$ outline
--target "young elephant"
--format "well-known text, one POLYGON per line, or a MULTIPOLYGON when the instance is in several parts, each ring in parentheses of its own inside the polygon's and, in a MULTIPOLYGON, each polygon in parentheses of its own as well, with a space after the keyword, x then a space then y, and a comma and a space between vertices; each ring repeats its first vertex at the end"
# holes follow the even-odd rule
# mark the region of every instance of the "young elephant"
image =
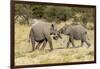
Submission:
POLYGON ((40 23, 36 23, 38 24, 34 24, 31 28, 30 32, 29 37, 31 40, 33 51, 36 49, 38 49, 41 44, 43 43, 43 45, 41 49, 44 49, 46 45, 47 41, 49 42, 50 50, 53 50, 52 40, 50 35, 52 35, 50 34, 54 35, 54 39, 57 40, 59 35, 60 38, 60 36, 55 27, 54 24, 40 23), (35 42, 39 42, 38 43, 35 48, 35 42))
POLYGON ((83 46, 84 41, 88 46, 89 47, 90 47, 90 43, 86 40, 88 40, 87 33, 86 29, 81 25, 77 24, 78 25, 74 25, 68 26, 66 25, 59 30, 60 33, 64 34, 69 36, 69 40, 67 44, 67 47, 69 47, 69 44, 72 43, 72 46, 75 47, 74 40, 73 42, 74 38, 76 40, 81 40, 81 46, 83 46))

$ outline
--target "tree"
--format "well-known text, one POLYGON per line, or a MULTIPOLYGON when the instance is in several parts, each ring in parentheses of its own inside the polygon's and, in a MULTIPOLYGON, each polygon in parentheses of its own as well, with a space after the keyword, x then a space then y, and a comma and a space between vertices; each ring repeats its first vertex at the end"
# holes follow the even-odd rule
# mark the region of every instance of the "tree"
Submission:
POLYGON ((24 22, 20 24, 26 24, 24 23, 29 24, 29 20, 32 16, 32 10, 31 5, 25 4, 16 4, 15 7, 15 19, 16 21, 18 17, 22 17, 24 21, 22 21, 24 22))

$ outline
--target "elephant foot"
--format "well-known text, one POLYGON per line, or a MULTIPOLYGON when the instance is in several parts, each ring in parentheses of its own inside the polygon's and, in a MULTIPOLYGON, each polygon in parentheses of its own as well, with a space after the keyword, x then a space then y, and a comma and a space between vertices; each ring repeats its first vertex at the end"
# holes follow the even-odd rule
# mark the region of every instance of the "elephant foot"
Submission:
POLYGON ((35 48, 35 50, 39 50, 39 48, 35 48))
POLYGON ((67 45, 66 48, 69 48, 69 45, 67 45))
POLYGON ((50 52, 54 50, 52 49, 49 50, 50 52))
POLYGON ((88 48, 92 45, 90 43, 86 44, 88 45, 87 49, 88 48))
POLYGON ((91 45, 89 44, 87 48, 90 48, 91 45))
POLYGON ((36 50, 34 49, 31 50, 32 52, 36 50))
POLYGON ((79 46, 75 46, 74 48, 78 48, 83 46, 77 45, 79 46))
POLYGON ((83 47, 83 45, 78 46, 81 47, 83 47))
POLYGON ((66 46, 66 48, 69 48, 69 46, 66 46))
POLYGON ((39 49, 42 51, 45 49, 43 48, 39 49))
POLYGON ((28 52, 31 53, 34 51, 32 50, 30 51, 28 52))

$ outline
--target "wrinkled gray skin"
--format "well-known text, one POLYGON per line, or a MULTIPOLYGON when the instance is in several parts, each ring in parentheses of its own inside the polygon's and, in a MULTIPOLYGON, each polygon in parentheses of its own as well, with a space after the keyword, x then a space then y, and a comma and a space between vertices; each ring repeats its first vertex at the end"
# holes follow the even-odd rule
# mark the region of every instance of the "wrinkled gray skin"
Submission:
POLYGON ((67 44, 67 47, 69 47, 69 44, 72 43, 72 46, 75 47, 74 40, 81 40, 81 46, 83 46, 84 41, 88 46, 89 47, 90 47, 90 43, 88 41, 87 32, 85 28, 81 25, 77 24, 79 25, 74 25, 68 26, 66 25, 59 30, 60 33, 64 34, 69 36, 69 40, 67 44))
POLYGON ((36 23, 38 24, 33 25, 31 28, 30 32, 29 37, 31 40, 33 50, 32 51, 36 50, 34 49, 39 49, 40 46, 43 42, 43 45, 41 49, 44 49, 46 45, 47 41, 48 41, 50 48, 50 50, 53 50, 52 40, 50 35, 55 35, 53 37, 56 41, 58 38, 58 36, 61 38, 60 34, 58 33, 54 25, 52 24, 40 23, 36 23), (35 47, 35 42, 39 42, 38 43, 35 47))

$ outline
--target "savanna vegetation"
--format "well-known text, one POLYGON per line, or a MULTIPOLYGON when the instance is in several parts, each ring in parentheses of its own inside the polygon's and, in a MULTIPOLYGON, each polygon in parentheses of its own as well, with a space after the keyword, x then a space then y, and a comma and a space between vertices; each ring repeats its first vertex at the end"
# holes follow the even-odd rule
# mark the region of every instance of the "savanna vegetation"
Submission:
POLYGON ((95 9, 93 8, 80 7, 76 7, 58 6, 45 5, 29 4, 15 4, 15 14, 14 18, 15 22, 15 65, 19 65, 42 64, 59 63, 79 62, 92 61, 94 60, 94 24, 95 18, 94 20, 95 14, 95 9), (27 40, 29 34, 30 28, 30 24, 31 24, 33 19, 36 19, 41 22, 46 21, 48 23, 52 23, 52 22, 56 24, 57 28, 58 29, 59 29, 66 24, 78 23, 83 25, 83 26, 87 28, 88 34, 90 40, 91 46, 90 48, 87 48, 87 46, 85 43, 83 47, 77 47, 80 45, 80 41, 75 41, 77 48, 73 48, 72 49, 72 45, 70 45, 71 48, 66 48, 66 43, 67 45, 68 39, 69 37, 65 35, 61 34, 61 35, 63 38, 56 41, 52 39, 53 43, 54 50, 51 52, 48 51, 49 47, 49 46, 48 42, 44 51, 38 50, 36 50, 30 53, 29 51, 33 48, 32 47, 31 43, 28 43, 27 40))
MULTIPOLYGON (((86 28, 87 23, 93 23, 94 21, 95 14, 95 10, 94 8, 80 7, 74 7, 60 6, 43 5, 31 4, 16 4, 15 7, 15 21, 17 21, 17 23, 22 24, 30 24, 30 20, 33 19, 41 19, 45 20, 49 22, 61 23, 61 21, 66 21, 70 19, 74 19, 75 22, 79 22, 85 26, 86 28)), ((90 28, 93 29, 93 28, 94 27, 90 28)))

